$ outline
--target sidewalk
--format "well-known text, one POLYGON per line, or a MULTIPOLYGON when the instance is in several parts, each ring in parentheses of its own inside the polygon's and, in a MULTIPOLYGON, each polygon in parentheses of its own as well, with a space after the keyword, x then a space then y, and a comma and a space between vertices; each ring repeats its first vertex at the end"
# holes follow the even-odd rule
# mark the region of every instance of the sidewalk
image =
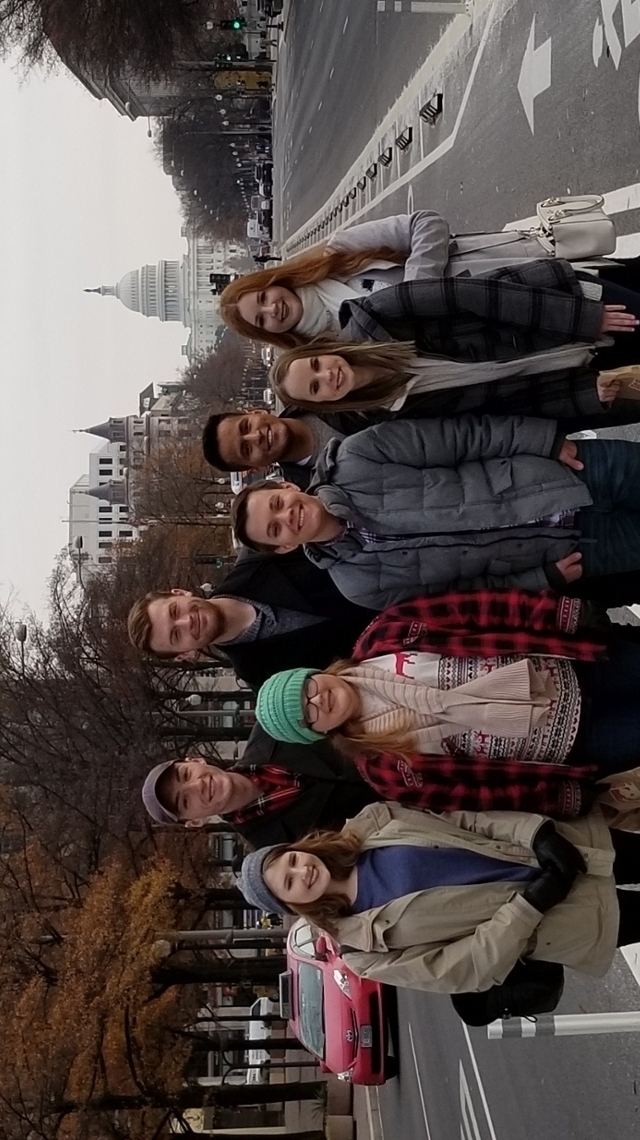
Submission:
POLYGON ((353 1086, 353 1115, 356 1127, 356 1140, 385 1140, 381 1119, 378 1086, 353 1086))

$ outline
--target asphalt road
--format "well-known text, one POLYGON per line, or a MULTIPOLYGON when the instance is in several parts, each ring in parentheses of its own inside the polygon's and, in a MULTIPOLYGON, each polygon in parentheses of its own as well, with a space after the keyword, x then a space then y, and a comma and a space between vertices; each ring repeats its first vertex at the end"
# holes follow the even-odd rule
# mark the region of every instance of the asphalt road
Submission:
MULTIPOLYGON (((493 229, 532 214, 537 201, 553 193, 608 192, 624 255, 640 255, 640 0, 477 0, 473 25, 446 17, 377 12, 376 0, 291 0, 279 60, 274 133, 276 232, 292 253, 352 186, 357 191, 339 217, 322 230, 325 235, 338 225, 422 207, 438 208, 458 232, 493 229), (444 94, 444 112, 433 128, 421 121, 418 111, 437 90, 444 94), (388 145, 393 159, 361 188, 356 183, 388 145), (408 125, 414 133, 405 152, 395 146, 395 137, 408 125), (530 60, 528 85, 520 78, 528 44, 530 60)), ((406 991, 399 993, 400 1079, 388 1082, 379 1092, 384 1140, 522 1140, 594 1140, 640 1137, 640 1039, 638 1035, 490 1042, 482 1030, 464 1030, 447 999, 406 991)), ((559 1012, 637 1009, 640 996, 637 982, 620 956, 605 980, 593 981, 571 973, 559 1012)))
MULTIPOLYGON (((384 1140, 468 1140, 630 1140, 640 1136, 640 1042, 637 1035, 498 1041, 487 1041, 485 1029, 467 1029, 458 1020, 447 997, 399 990, 398 1007, 400 1076, 378 1090, 384 1140)), ((559 1013, 594 1012, 637 1008, 640 994, 634 977, 620 956, 604 981, 594 981, 569 972, 559 1013)))
MULTIPOLYGON (((477 0, 473 25, 464 19, 395 12, 376 13, 376 0, 297 0, 290 6, 279 74, 276 113, 276 194, 280 204, 280 234, 287 239, 342 195, 341 180, 352 170, 347 185, 354 186, 384 145, 375 134, 388 117, 385 144, 392 145, 393 163, 362 189, 333 226, 422 206, 439 209, 459 232, 501 227, 509 221, 531 215, 537 201, 553 193, 608 192, 635 185, 640 177, 640 7, 633 0, 477 0), (535 97, 530 123, 517 86, 531 33, 532 87, 544 85, 544 56, 548 53, 550 84, 535 97), (440 89, 444 97, 444 113, 434 128, 423 123, 417 114, 422 101, 440 89), (409 122, 414 136, 405 153, 393 147, 396 134, 409 122), (448 52, 440 44, 433 67, 425 62, 444 29, 451 38, 448 52)), ((620 234, 640 232, 640 193, 615 206, 620 234)))

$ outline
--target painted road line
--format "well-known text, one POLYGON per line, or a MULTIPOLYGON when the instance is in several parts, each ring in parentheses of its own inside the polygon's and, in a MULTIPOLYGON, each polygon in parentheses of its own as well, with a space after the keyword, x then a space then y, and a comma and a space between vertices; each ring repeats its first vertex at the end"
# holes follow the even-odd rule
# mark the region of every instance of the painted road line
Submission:
POLYGON ((531 132, 535 134, 534 107, 535 99, 551 86, 551 37, 535 48, 535 39, 536 17, 534 14, 526 47, 520 70, 517 88, 531 132))
POLYGON ((424 1120, 427 1140, 432 1140, 432 1137, 427 1114, 421 1078, 418 1065, 411 1023, 408 1021, 408 1031, 416 1075, 418 1089, 424 1120))
MULTIPOLYGON (((395 137, 408 125, 415 125, 419 120, 419 108, 433 96, 434 77, 455 54, 459 44, 473 26, 468 16, 459 15, 454 18, 421 67, 379 125, 362 153, 355 161, 325 203, 297 230, 288 237, 284 247, 289 254, 299 251, 305 241, 310 245, 315 240, 310 233, 318 222, 324 219, 332 206, 342 200, 387 146, 394 146, 395 137)), ((392 182, 359 209, 348 215, 344 222, 353 222, 425 169, 439 160, 454 144, 489 31, 494 21, 498 7, 502 7, 510 0, 475 0, 474 21, 486 10, 487 19, 460 109, 451 135, 402 176, 392 182)))
POLYGON ((470 1090, 463 1064, 461 1059, 459 1065, 459 1079, 461 1126, 461 1140, 481 1140, 481 1136, 470 1090))
POLYGON ((497 1140, 496 1132, 489 1109, 488 1103, 483 1083, 481 1078, 477 1061, 472 1045, 467 1025, 462 1022, 462 1027, 465 1037, 470 1055, 473 1068, 481 1099, 483 1108, 491 1138, 491 1140, 497 1140))

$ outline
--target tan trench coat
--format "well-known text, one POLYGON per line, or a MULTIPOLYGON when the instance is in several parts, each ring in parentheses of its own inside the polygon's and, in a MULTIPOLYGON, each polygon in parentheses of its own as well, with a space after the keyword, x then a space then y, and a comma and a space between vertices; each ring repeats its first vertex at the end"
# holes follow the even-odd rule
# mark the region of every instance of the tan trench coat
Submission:
MULTIPOLYGON (((616 946, 619 915, 612 869, 614 855, 609 832, 598 808, 585 818, 555 824, 559 831, 582 851, 589 873, 579 876, 567 899, 543 916, 521 897, 527 883, 493 883, 428 889, 401 897, 385 905, 339 920, 338 935, 345 961, 356 974, 396 986, 446 993, 480 991, 502 982, 520 956, 559 962, 589 974, 602 975, 609 969, 616 946)), ((545 817, 515 812, 478 813, 460 812, 438 815, 404 808, 394 803, 369 805, 346 825, 362 835, 364 850, 385 845, 453 846, 512 862, 538 866, 530 844, 545 817)))

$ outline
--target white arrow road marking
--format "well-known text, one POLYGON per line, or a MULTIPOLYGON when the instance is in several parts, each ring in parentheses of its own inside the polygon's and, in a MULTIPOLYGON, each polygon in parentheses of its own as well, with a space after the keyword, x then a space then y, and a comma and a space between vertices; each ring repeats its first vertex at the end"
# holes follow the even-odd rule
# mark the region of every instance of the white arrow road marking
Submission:
POLYGON ((622 9, 623 29, 625 44, 627 48, 640 34, 640 0, 622 0, 622 9))
POLYGON ((601 7, 604 25, 604 32, 611 57, 615 68, 618 69, 622 53, 622 48, 616 28, 613 22, 613 16, 619 5, 619 0, 601 0, 601 7))
POLYGON ((551 86, 551 37, 535 49, 535 28, 536 18, 534 14, 520 72, 517 87, 532 134, 534 133, 534 104, 535 98, 551 86))
POLYGON ((461 1140, 481 1140, 481 1136, 473 1103, 462 1060, 459 1065, 460 1091, 461 1123, 461 1140))

